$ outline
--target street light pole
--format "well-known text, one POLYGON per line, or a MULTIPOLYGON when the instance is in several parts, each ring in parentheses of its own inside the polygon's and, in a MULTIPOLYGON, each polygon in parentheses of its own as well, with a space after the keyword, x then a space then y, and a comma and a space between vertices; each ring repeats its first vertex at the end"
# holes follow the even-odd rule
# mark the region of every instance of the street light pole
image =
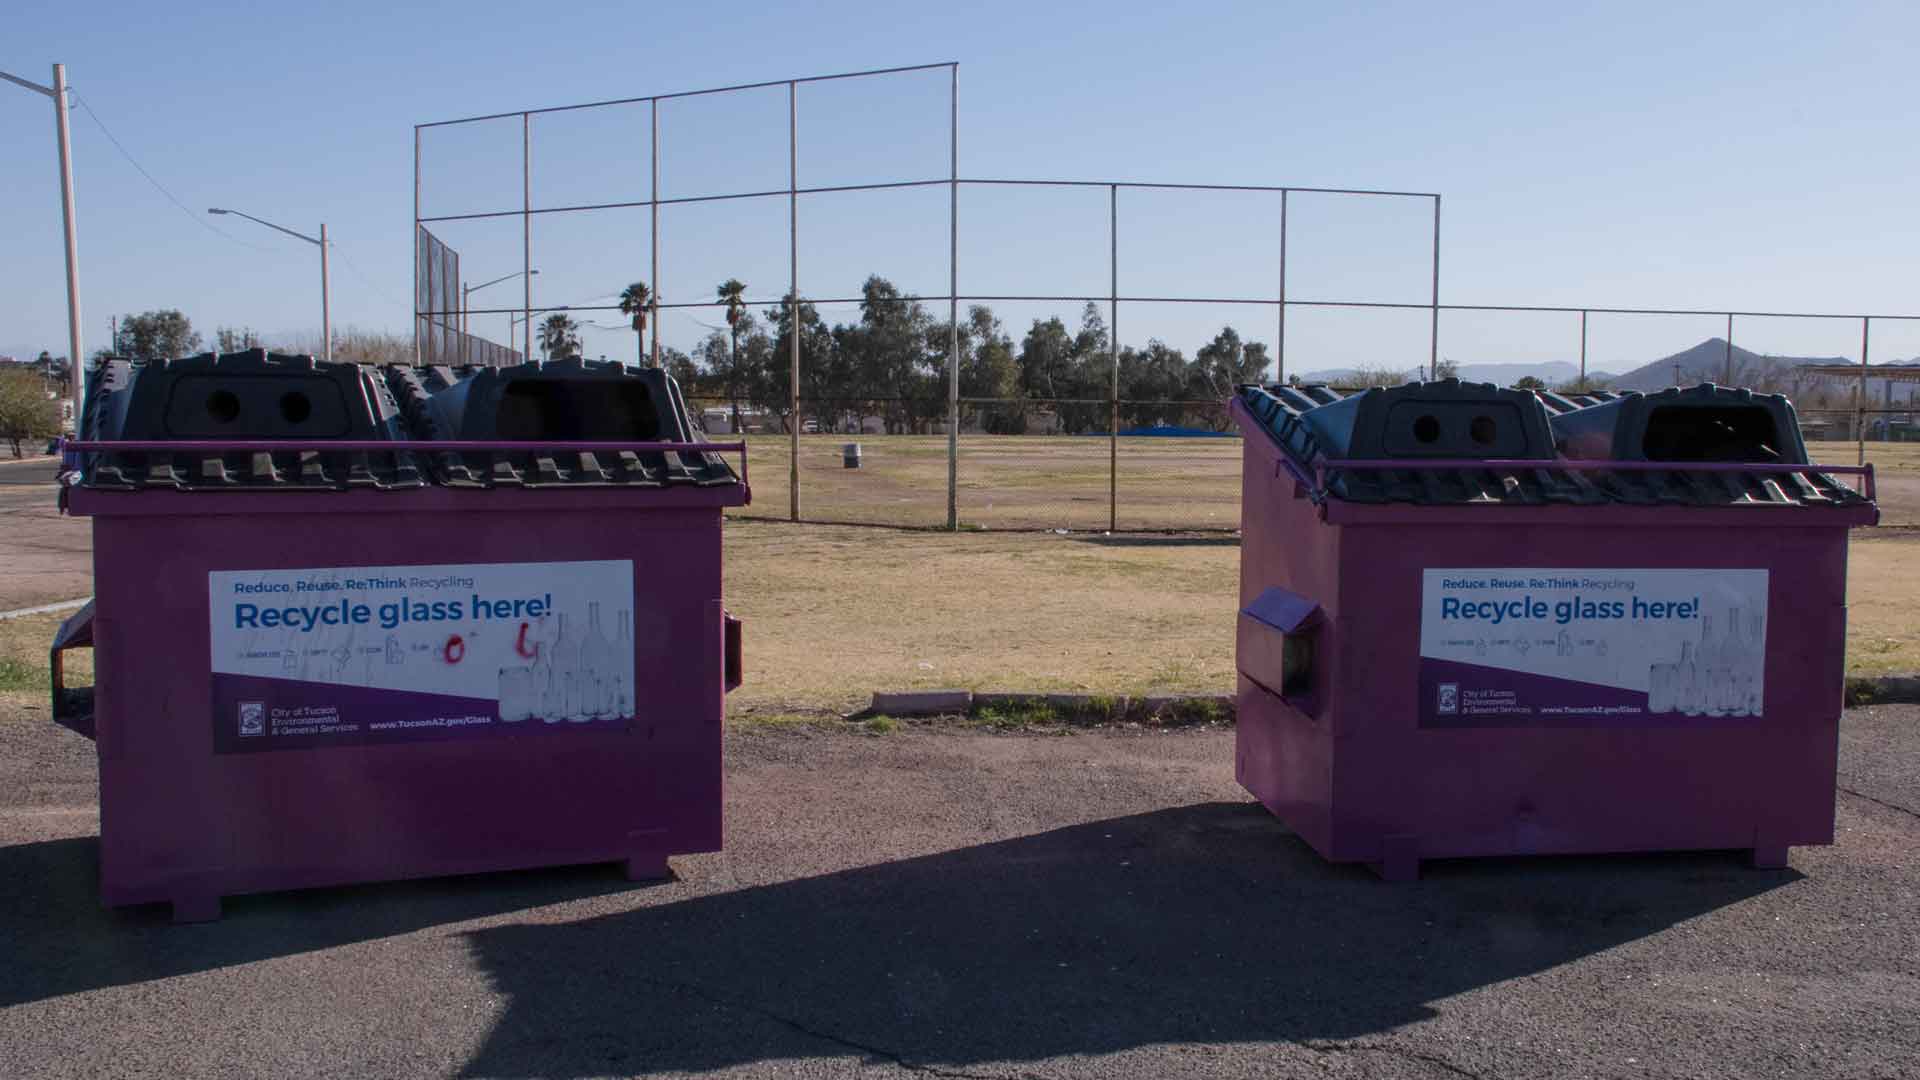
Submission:
POLYGON ((330 312, 330 291, 329 248, 327 227, 324 222, 320 224, 319 241, 321 260, 321 285, 323 314, 324 362, 331 363, 333 359, 330 312))
MULTIPOLYGON (((462 334, 470 334, 469 316, 470 300, 471 294, 485 288, 523 275, 532 276, 541 273, 537 268, 515 272, 471 286, 462 285, 461 330, 462 334)), ((509 326, 510 340, 507 347, 512 350, 513 321, 510 317, 509 326)))
POLYGON ((69 319, 69 367, 74 425, 78 435, 84 396, 85 357, 82 352, 78 287, 76 221, 72 174, 66 76, 64 64, 52 64, 53 84, 50 88, 0 71, 0 78, 51 98, 54 104, 62 198, 69 319))
POLYGON ((331 363, 333 358, 330 313, 330 293, 327 227, 323 222, 320 227, 320 235, 317 239, 240 211, 218 208, 209 208, 208 213, 212 215, 228 215, 239 216, 297 239, 319 246, 321 253, 321 260, 323 323, 323 362, 331 363))

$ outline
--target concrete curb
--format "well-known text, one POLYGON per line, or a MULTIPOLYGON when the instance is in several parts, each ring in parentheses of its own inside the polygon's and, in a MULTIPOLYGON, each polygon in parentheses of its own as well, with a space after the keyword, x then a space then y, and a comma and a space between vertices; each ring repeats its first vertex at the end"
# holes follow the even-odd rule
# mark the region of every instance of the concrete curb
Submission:
POLYGON ((92 599, 90 597, 1 612, 0 621, 39 614, 63 612, 78 609, 86 605, 92 599))
POLYGON ((1920 673, 1869 677, 1850 677, 1846 679, 1844 704, 1849 707, 1879 704, 1920 703, 1920 673))
MULTIPOLYGON (((1110 695, 1087 693, 975 692, 959 689, 874 693, 870 707, 846 718, 852 720, 880 716, 903 718, 942 716, 979 716, 989 713, 1081 724, 1128 722, 1155 724, 1207 722, 1232 723, 1235 719, 1235 699, 1232 694, 1110 695)), ((1920 673, 1867 677, 1850 677, 1845 680, 1844 703, 1846 707, 1886 704, 1920 704, 1920 673)))
POLYGON ((876 692, 868 709, 855 717, 874 715, 901 717, 966 714, 972 710, 974 696, 971 691, 960 689, 893 692, 876 692))
POLYGON ((906 717, 1003 715, 1009 718, 1084 724, 1128 722, 1156 724, 1183 723, 1230 723, 1234 718, 1234 697, 1227 694, 1182 694, 1139 696, 1080 693, 976 692, 963 690, 935 690, 903 692, 876 692, 868 708, 847 718, 853 720, 877 716, 906 717))

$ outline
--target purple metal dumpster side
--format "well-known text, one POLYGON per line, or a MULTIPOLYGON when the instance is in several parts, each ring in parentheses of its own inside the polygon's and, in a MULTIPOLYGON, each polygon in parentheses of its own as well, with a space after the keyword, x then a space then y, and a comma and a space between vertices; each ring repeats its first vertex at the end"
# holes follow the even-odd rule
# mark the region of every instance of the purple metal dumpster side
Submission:
POLYGON ((1783 866, 1790 845, 1831 843, 1844 654, 1847 529, 1876 520, 1872 504, 1824 507, 1368 504, 1326 497, 1237 401, 1245 445, 1240 596, 1243 612, 1275 589, 1318 606, 1310 672, 1286 688, 1263 652, 1241 649, 1236 774, 1239 782, 1326 859, 1371 864, 1393 879, 1413 876, 1421 859, 1458 856, 1746 848, 1759 865, 1783 866), (1412 662, 1422 655, 1423 575, 1442 567, 1538 567, 1543 574, 1628 566, 1638 573, 1733 570, 1765 573, 1764 710, 1758 715, 1647 715, 1648 709, 1437 727, 1422 711, 1434 689, 1412 662))
MULTIPOLYGON (((69 509, 94 519, 96 692, 94 705, 101 776, 101 897, 108 906, 167 900, 183 919, 216 918, 224 894, 595 861, 623 861, 631 877, 662 877, 668 855, 717 850, 720 844, 721 720, 738 638, 722 608, 721 508, 746 501, 744 484, 708 488, 292 492, 237 497, 221 493, 70 491, 69 509), (630 567, 631 594, 594 597, 631 614, 632 717, 617 724, 476 718, 466 731, 443 726, 439 703, 418 698, 418 720, 347 731, 315 727, 276 750, 246 739, 261 706, 242 701, 236 738, 216 672, 235 658, 214 655, 212 575, 278 574, 373 565, 403 581, 410 566, 458 564, 484 571, 567 563, 630 567)), ((453 666, 466 659, 469 643, 454 625, 425 657, 389 652, 385 662, 453 666)), ((365 704, 355 687, 305 683, 314 700, 365 704)), ((387 695, 381 708, 416 709, 405 695, 387 695)), ((513 621, 465 632, 513 635, 513 621)), ((382 663, 376 641, 349 651, 382 663)), ((533 657, 525 620, 516 647, 533 657)))

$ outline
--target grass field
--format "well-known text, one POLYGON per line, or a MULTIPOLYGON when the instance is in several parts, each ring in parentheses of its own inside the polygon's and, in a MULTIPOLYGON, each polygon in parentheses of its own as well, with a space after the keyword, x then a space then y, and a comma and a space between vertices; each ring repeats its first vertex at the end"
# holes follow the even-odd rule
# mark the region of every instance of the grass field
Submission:
MULTIPOLYGON (((1107 530, 1109 524, 1110 444, 1107 438, 1066 436, 1036 437, 963 435, 957 466, 958 517, 963 528, 1107 530)), ((855 471, 843 468, 841 448, 852 436, 803 436, 799 447, 802 520, 944 528, 947 519, 947 439, 943 436, 863 436, 863 466, 855 471)), ((1237 439, 1122 438, 1118 450, 1118 528, 1122 530, 1232 530, 1238 527, 1240 444, 1237 439)), ((756 436, 748 439, 754 502, 742 515, 786 520, 789 510, 790 441, 784 436, 756 436)))
MULTIPOLYGON (((751 443, 755 504, 726 527, 728 604, 746 620, 747 682, 731 699, 736 716, 851 712, 876 689, 956 687, 1126 694, 1231 690, 1237 584, 1238 440, 1122 440, 1121 528, 1221 530, 1172 536, 1106 536, 1107 443, 1101 439, 974 437, 961 443, 961 518, 964 525, 1070 532, 934 532, 944 522, 945 438, 867 437, 865 468, 842 470, 837 436, 802 439, 803 507, 808 518, 928 526, 927 531, 766 522, 786 517, 786 440, 762 437, 751 443)), ((1920 670, 1920 528, 1858 530, 1850 548, 1848 668, 1856 675, 1920 670)), ((0 621, 0 698, 12 711, 45 708, 46 649, 60 615, 0 621)), ((1869 447, 1878 468, 1883 516, 1887 521, 1920 525, 1920 443, 1869 447)), ((84 550, 85 520, 54 517, 40 546, 84 550)), ((1815 444, 1822 461, 1852 463, 1852 445, 1815 444)))
MULTIPOLYGON (((958 518, 963 528, 1107 530, 1110 440, 1098 437, 962 436, 957 471, 958 518)), ((863 466, 855 471, 843 468, 841 448, 852 436, 803 436, 799 445, 802 520, 943 528, 946 521, 947 445, 945 436, 862 436, 863 466)), ((1232 530, 1238 528, 1241 445, 1239 439, 1122 438, 1118 446, 1117 528, 1121 530, 1232 530)), ((1868 458, 1876 467, 1883 522, 1920 527, 1920 443, 1869 443, 1868 458)), ((753 436, 748 441, 755 503, 740 515, 785 520, 789 511, 790 442, 785 436, 753 436)), ((1828 464, 1854 464, 1856 452, 1852 443, 1813 443, 1815 459, 1828 464)))
MULTIPOLYGON (((1238 548, 1232 536, 1142 537, 881 530, 839 526, 733 522, 725 530, 728 606, 745 621, 746 684, 729 698, 735 717, 776 717, 849 712, 864 704, 873 690, 948 687, 1127 694, 1232 691, 1238 548)), ((1859 675, 1920 671, 1920 532, 1857 533, 1850 554, 1848 669, 1859 675)), ((12 716, 46 717, 46 649, 60 616, 0 620, 0 701, 12 716)), ((82 651, 72 669, 82 682, 89 671, 82 651)))

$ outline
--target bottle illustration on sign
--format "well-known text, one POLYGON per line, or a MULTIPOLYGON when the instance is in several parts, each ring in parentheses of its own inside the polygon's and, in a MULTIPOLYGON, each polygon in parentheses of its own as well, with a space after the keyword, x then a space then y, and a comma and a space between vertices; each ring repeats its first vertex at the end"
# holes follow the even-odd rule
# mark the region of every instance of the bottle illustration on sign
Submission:
POLYGON ((629 718, 632 714, 632 691, 626 672, 633 648, 629 634, 629 611, 618 610, 618 641, 609 640, 600 620, 600 601, 589 601, 584 633, 567 612, 556 613, 557 632, 551 640, 530 642, 524 626, 515 642, 518 655, 532 657, 531 664, 498 668, 499 709, 503 722, 517 722, 537 717, 546 724, 629 718))
POLYGON ((633 658, 634 648, 630 632, 631 614, 623 608, 619 614, 619 627, 616 648, 619 662, 615 669, 615 716, 625 719, 634 715, 634 688, 628 684, 623 672, 633 658))
POLYGON ((1763 694, 1764 616, 1745 612, 1737 605, 1730 608, 1724 621, 1706 613, 1701 616, 1699 642, 1682 642, 1677 662, 1652 664, 1649 668, 1649 713, 1679 713, 1687 716, 1742 717, 1761 715, 1763 694))
POLYGON ((585 713, 595 718, 604 718, 614 714, 616 653, 613 645, 603 633, 600 624, 600 602, 591 600, 588 605, 588 626, 581 650, 583 682, 588 688, 583 704, 585 713))

